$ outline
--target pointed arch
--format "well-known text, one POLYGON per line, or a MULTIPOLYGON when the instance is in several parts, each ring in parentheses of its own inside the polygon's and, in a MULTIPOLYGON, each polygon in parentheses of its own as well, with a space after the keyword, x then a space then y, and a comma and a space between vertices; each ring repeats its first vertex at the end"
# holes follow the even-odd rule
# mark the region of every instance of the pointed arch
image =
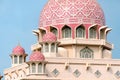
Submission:
POLYGON ((51 46, 51 52, 55 52, 55 43, 52 43, 51 46))
POLYGON ((97 37, 97 29, 94 25, 94 27, 91 27, 89 30, 89 38, 92 39, 96 39, 97 37))
POLYGON ((77 27, 76 30, 76 37, 79 38, 85 38, 85 27, 82 25, 81 25, 77 27))
POLYGON ((39 28, 41 35, 42 37, 45 33, 46 34, 47 31, 46 28, 42 27, 39 28))
POLYGON ((101 39, 105 39, 105 31, 107 27, 108 26, 103 26, 99 28, 99 38, 101 39))
POLYGON ((107 28, 105 31, 105 35, 107 39, 107 36, 108 32, 109 32, 113 29, 111 28, 107 28))
POLYGON ((34 63, 32 63, 32 73, 36 73, 36 64, 34 63))
POLYGON ((18 60, 16 54, 14 57, 14 64, 17 64, 18 60))
POLYGON ((71 38, 71 28, 69 26, 65 25, 62 29, 62 38, 71 38))
POLYGON ((38 66, 38 73, 42 73, 42 63, 39 63, 38 66))
POLYGON ((90 48, 86 47, 81 50, 80 51, 80 58, 94 58, 94 54, 92 50, 90 48))
POLYGON ((45 43, 45 52, 49 52, 49 44, 47 43, 45 43))
POLYGON ((19 62, 20 64, 24 61, 22 61, 23 57, 21 54, 19 57, 19 62))
POLYGON ((50 31, 56 35, 57 38, 58 36, 58 32, 57 28, 51 27, 50 26, 50 31))

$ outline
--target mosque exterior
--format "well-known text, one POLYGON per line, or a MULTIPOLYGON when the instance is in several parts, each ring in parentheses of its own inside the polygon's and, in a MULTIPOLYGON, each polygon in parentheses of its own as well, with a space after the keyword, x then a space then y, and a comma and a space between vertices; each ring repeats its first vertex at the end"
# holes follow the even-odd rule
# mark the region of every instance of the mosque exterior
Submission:
POLYGON ((10 54, 12 61, 12 66, 9 68, 4 70, 4 74, 5 80, 120 80, 120 60, 113 60, 112 58, 112 54, 111 50, 113 49, 113 45, 107 41, 107 35, 111 29, 106 26, 105 21, 104 13, 97 1, 98 0, 48 0, 47 4, 44 7, 42 11, 40 16, 39 27, 37 30, 33 30, 33 32, 36 36, 38 41, 37 42, 37 43, 31 46, 32 53, 30 56, 28 61, 26 61, 26 59, 27 55, 23 47, 19 45, 14 48, 11 55, 10 54))

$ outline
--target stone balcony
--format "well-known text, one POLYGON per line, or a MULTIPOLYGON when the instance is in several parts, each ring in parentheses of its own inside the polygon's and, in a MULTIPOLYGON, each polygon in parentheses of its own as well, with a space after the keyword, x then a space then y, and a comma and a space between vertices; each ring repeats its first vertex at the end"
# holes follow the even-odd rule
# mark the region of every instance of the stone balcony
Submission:
POLYGON ((69 45, 73 44, 86 45, 99 45, 97 46, 101 45, 99 46, 104 46, 110 49, 113 49, 113 44, 110 43, 105 40, 101 39, 73 39, 67 38, 69 39, 62 39, 58 40, 60 43, 60 45, 69 45))

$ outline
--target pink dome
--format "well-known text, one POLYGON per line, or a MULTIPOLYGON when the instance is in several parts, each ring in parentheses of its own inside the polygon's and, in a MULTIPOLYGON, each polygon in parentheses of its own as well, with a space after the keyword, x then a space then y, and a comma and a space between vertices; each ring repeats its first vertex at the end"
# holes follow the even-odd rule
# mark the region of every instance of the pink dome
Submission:
POLYGON ((57 38, 55 34, 51 32, 46 33, 43 37, 43 42, 56 42, 57 40, 57 38))
POLYGON ((101 26, 105 25, 105 22, 104 13, 100 6, 97 2, 97 0, 49 0, 48 2, 43 9, 41 13, 40 19, 40 23, 39 27, 45 27, 54 25, 67 24, 65 25, 70 24, 94 24, 101 25, 101 26))
POLYGON ((31 61, 44 61, 45 59, 44 55, 38 51, 34 52, 30 55, 29 61, 30 60, 31 61))
POLYGON ((12 52, 14 55, 21 55, 25 54, 25 52, 24 48, 23 48, 19 45, 15 47, 12 52))

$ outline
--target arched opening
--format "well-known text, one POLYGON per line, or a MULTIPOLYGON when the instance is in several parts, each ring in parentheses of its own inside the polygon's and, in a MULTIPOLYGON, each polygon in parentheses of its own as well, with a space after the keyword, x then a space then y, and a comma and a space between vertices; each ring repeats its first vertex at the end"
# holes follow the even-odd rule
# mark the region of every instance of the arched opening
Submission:
POLYGON ((51 45, 51 52, 55 52, 55 44, 53 42, 51 45))
POLYGON ((97 37, 97 29, 95 27, 91 27, 93 28, 90 28, 89 33, 89 38, 94 39, 98 38, 97 37))
POLYGON ((44 30, 41 31, 42 35, 42 36, 46 34, 46 31, 44 30))
POLYGON ((100 31, 100 39, 105 39, 105 30, 103 29, 101 30, 100 31))
POLYGON ((57 36, 58 36, 58 32, 57 29, 52 27, 51 30, 51 32, 55 34, 57 36))
POLYGON ((105 31, 105 36, 106 38, 105 38, 107 41, 107 36, 108 34, 112 29, 111 28, 107 28, 105 31))
POLYGON ((38 73, 42 73, 42 63, 39 63, 38 66, 38 73))
POLYGON ((49 44, 47 43, 45 43, 45 52, 49 52, 49 44))
POLYGON ((62 29, 62 38, 71 38, 71 28, 67 26, 64 26, 62 29))
POLYGON ((93 58, 94 57, 93 52, 92 50, 87 47, 83 49, 80 51, 80 58, 93 58))
POLYGON ((76 28, 76 37, 79 38, 85 38, 85 28, 82 26, 80 26, 76 28))
POLYGON ((14 64, 17 64, 18 60, 17 61, 17 56, 15 54, 14 59, 14 64))
POLYGON ((21 65, 22 61, 22 56, 23 55, 19 56, 19 62, 21 65))
POLYGON ((32 63, 32 73, 36 73, 36 64, 34 63, 32 63))

